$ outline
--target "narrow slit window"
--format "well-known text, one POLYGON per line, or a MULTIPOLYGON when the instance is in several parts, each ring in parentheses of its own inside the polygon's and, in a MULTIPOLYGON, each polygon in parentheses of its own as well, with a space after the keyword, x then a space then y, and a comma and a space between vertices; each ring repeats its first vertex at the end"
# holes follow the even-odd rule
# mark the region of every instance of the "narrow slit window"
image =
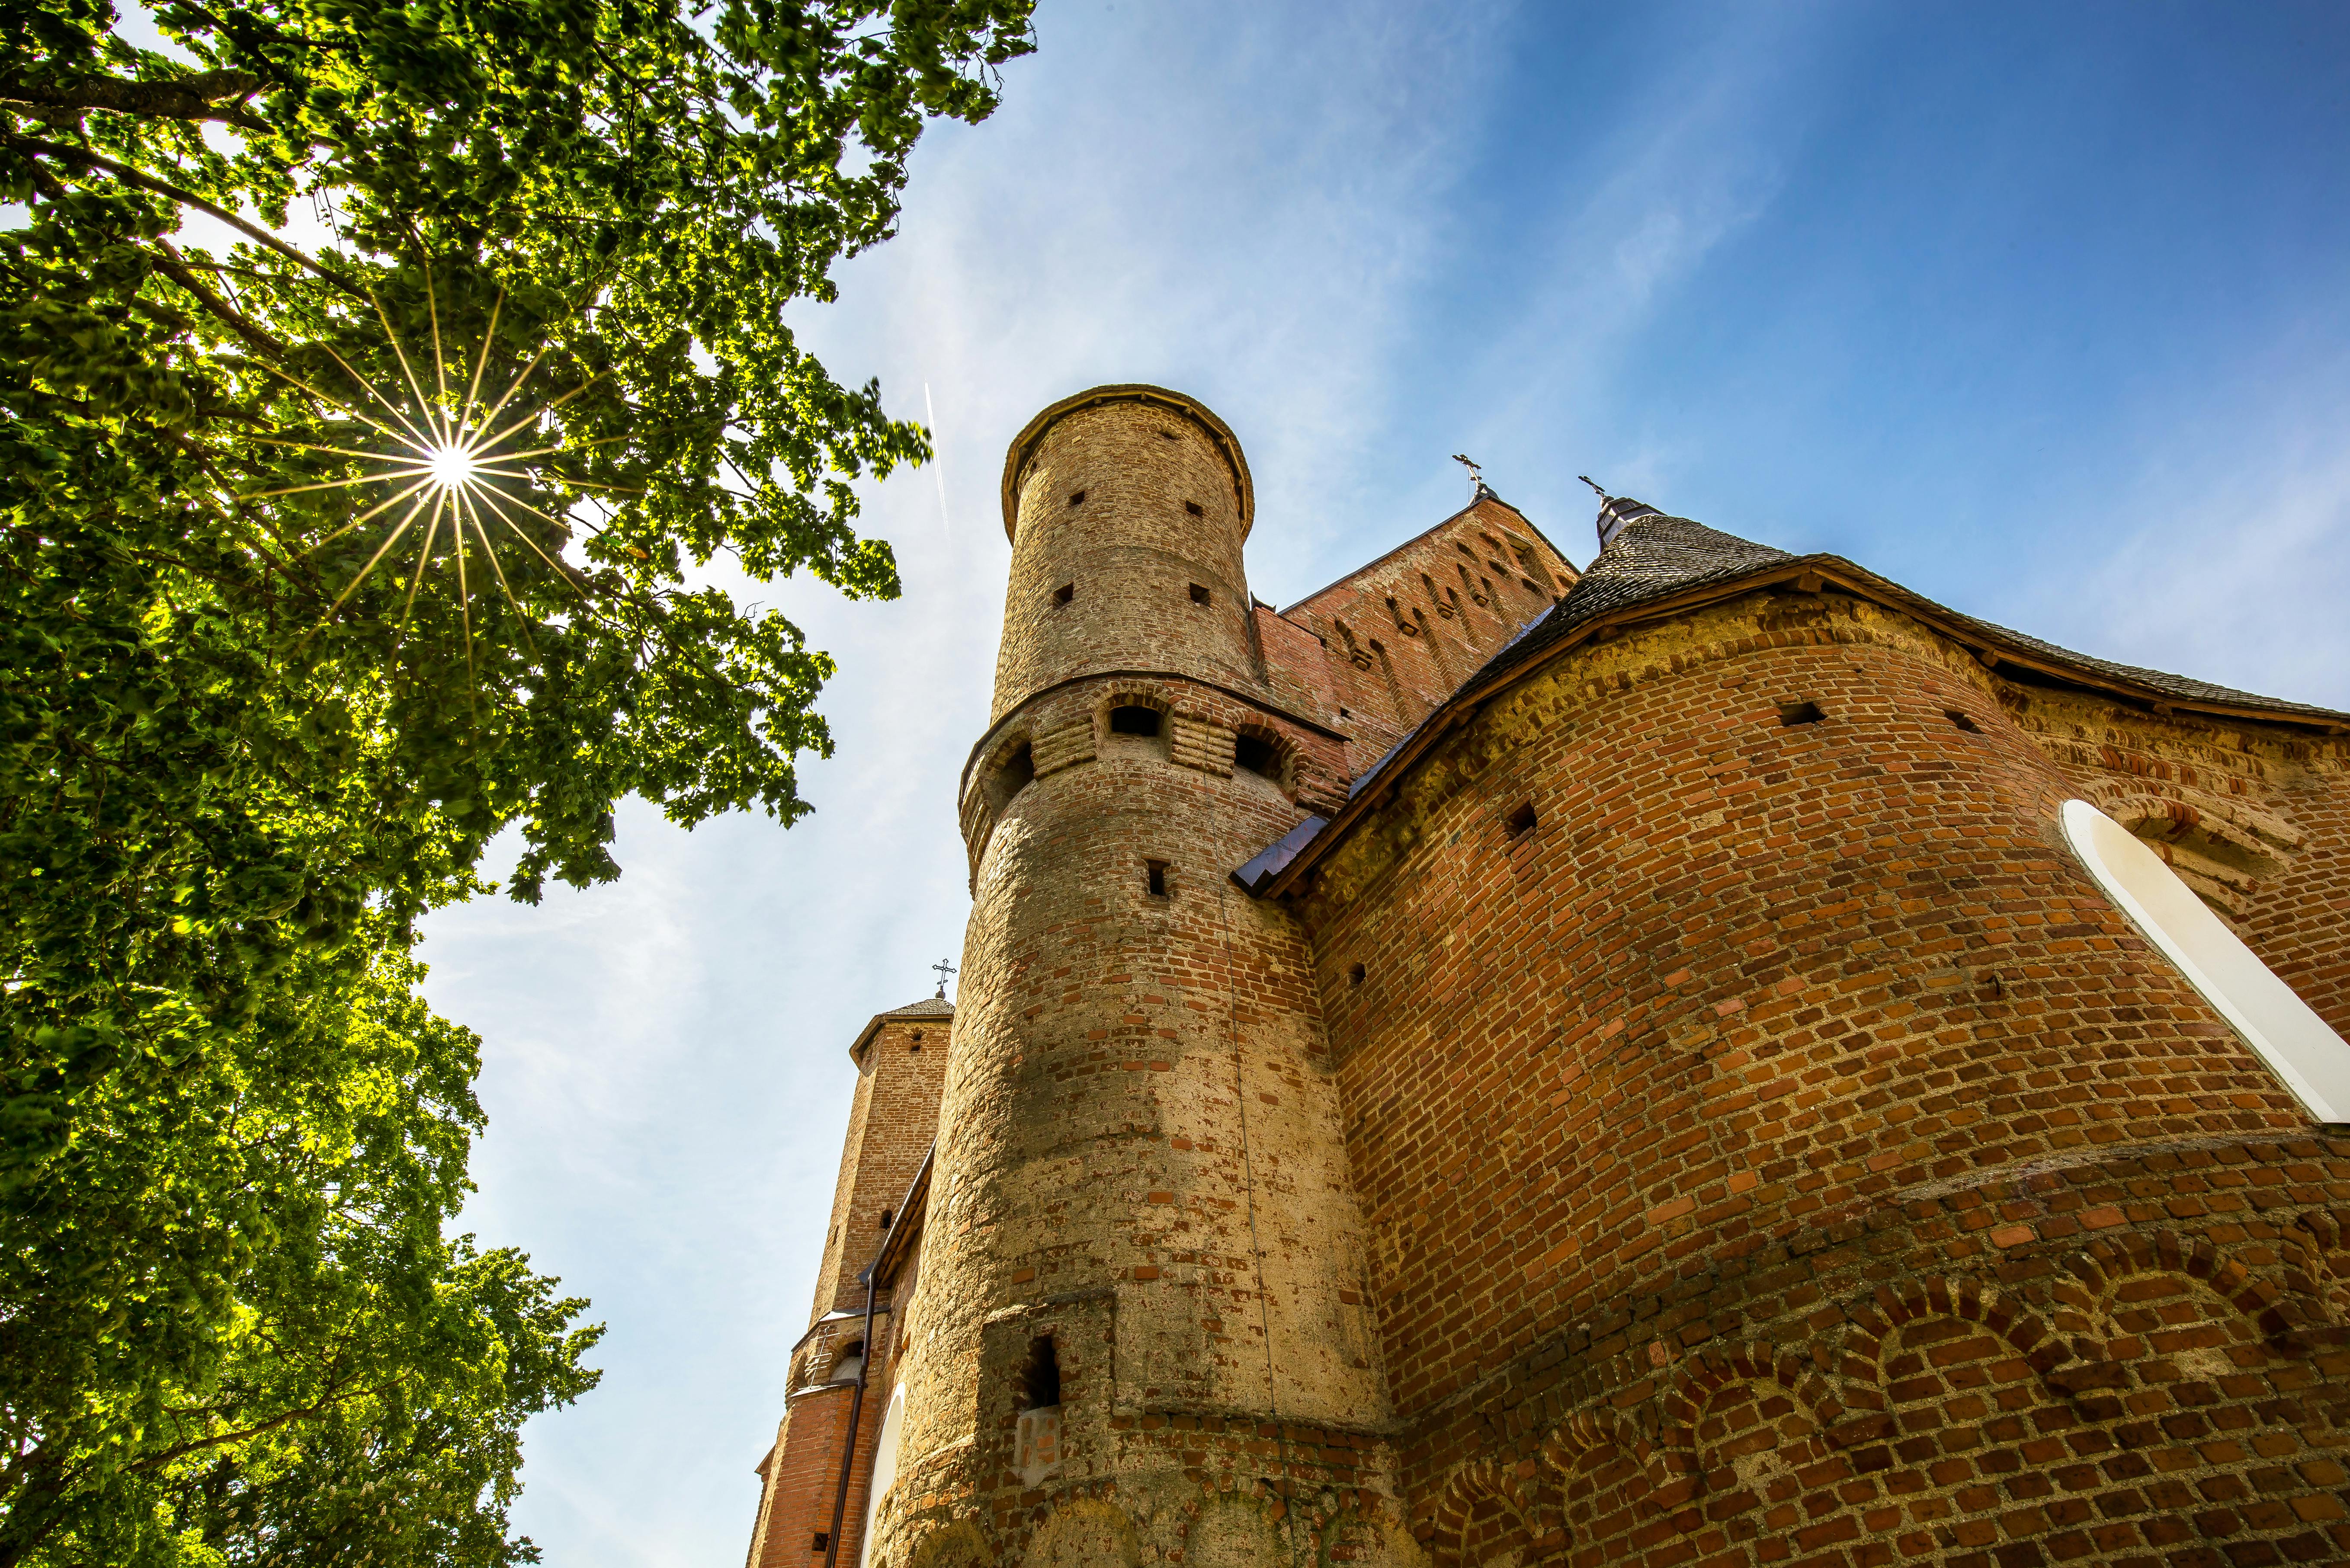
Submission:
POLYGON ((1148 894, 1154 897, 1169 897, 1168 875, 1170 867, 1168 861, 1155 860, 1146 860, 1146 889, 1148 894))
POLYGON ((1782 726, 1790 727, 1822 722, 1825 716, 1817 704, 1809 701, 1782 703, 1778 705, 1779 722, 1782 726))
POLYGON ((1349 968, 1348 980, 1350 986, 1361 986, 1367 978, 1367 967, 1361 963, 1356 963, 1349 968))
POLYGON ((1032 1340, 1028 1355, 1021 1373, 1021 1397, 1024 1409, 1051 1408, 1061 1404, 1061 1376, 1054 1338, 1049 1335, 1040 1335, 1032 1340))
POLYGON ((1204 586, 1193 582, 1189 587, 1189 597, 1193 604, 1205 607, 1211 604, 1211 590, 1204 586))
POLYGON ((1532 802, 1520 805, 1506 819, 1506 827, 1510 838, 1513 841, 1522 839, 1533 832, 1537 823, 1535 809, 1532 802))
POLYGON ((811 1552, 823 1552, 828 1550, 829 1537, 827 1532, 817 1532, 813 1534, 811 1552))
POLYGON ((1065 584, 1054 590, 1053 598, 1057 605, 1066 605, 1073 601, 1074 594, 1074 583, 1065 584))
POLYGON ((1135 704, 1118 706, 1111 711, 1109 727, 1111 733, 1155 737, 1160 733, 1161 716, 1156 709, 1135 704))
POLYGON ((1969 733, 1981 733, 1981 726, 1970 716, 1961 710, 1950 709, 1944 711, 1946 718, 1960 731, 1969 733))
POLYGON ((889 1230, 894 1218, 892 1211, 886 1208, 879 1213, 878 1228, 885 1231, 889 1230))

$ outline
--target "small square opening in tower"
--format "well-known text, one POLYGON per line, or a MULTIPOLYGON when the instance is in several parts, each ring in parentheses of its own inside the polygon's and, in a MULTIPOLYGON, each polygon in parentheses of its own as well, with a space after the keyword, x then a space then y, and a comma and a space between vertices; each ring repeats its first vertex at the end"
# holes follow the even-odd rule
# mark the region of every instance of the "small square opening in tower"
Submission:
POLYGON ((1060 605, 1066 605, 1073 601, 1074 594, 1074 583, 1065 584, 1055 589, 1052 596, 1055 602, 1060 605))
POLYGON ((1189 587, 1189 597, 1195 605, 1207 606, 1211 603, 1211 594, 1210 589, 1204 586, 1193 582, 1189 587))
POLYGON ((1087 493, 1083 488, 1071 493, 1068 499, 1068 504, 1073 507, 1082 504, 1087 497, 1087 493))
POLYGON ((1196 502, 1187 501, 1183 504, 1186 512, 1189 515, 1195 517, 1203 517, 1204 514, 1202 506, 1196 502))
POLYGON ((1148 894, 1154 897, 1168 897, 1170 893, 1169 875, 1170 864, 1161 860, 1150 859, 1146 861, 1146 889, 1148 894))
POLYGON ((1966 733, 1981 733, 1981 728, 1971 716, 1960 709, 1945 710, 1945 715, 1954 727, 1966 733))
POLYGON ((1530 801, 1517 807, 1505 820, 1506 830, 1512 840, 1521 839, 1533 832, 1537 823, 1535 809, 1530 801))
POLYGON ((813 1535, 811 1552, 826 1552, 829 1546, 829 1536, 827 1532, 816 1532, 813 1535))
POLYGON ((1113 708, 1109 716, 1109 727, 1111 733, 1156 737, 1160 733, 1161 716, 1156 709, 1137 704, 1128 704, 1113 708))
POLYGON ((1816 703, 1809 701, 1785 702, 1778 704, 1779 721, 1782 726, 1790 727, 1822 722, 1825 715, 1816 703))
POLYGON ((1236 766, 1264 777, 1278 780, 1280 769, 1280 761, 1277 750, 1271 741, 1254 734, 1242 733, 1235 738, 1234 762, 1236 766))
POLYGON ((1348 970, 1348 981, 1351 986, 1360 986, 1367 978, 1367 966, 1361 963, 1356 963, 1348 970))

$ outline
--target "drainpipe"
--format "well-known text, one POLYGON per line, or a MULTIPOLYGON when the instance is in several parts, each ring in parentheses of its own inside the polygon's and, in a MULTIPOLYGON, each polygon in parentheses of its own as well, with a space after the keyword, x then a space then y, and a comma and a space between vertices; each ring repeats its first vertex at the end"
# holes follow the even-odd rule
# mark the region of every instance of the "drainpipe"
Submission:
POLYGON ((852 1397, 830 1530, 827 1539, 826 1568, 837 1568, 846 1503, 849 1489, 860 1413, 874 1354, 872 1338, 878 1257, 874 1265, 868 1265, 861 1276, 868 1289, 863 1328, 863 1353, 852 1397))

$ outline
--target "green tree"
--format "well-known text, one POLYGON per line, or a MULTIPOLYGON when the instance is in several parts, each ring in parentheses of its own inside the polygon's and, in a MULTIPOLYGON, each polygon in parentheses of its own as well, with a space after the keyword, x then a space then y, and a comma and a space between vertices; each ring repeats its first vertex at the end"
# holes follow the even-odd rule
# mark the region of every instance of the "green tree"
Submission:
POLYGON ((852 481, 927 457, 924 432, 885 414, 877 387, 842 388, 795 343, 786 307, 831 298, 833 264, 891 233, 910 151, 929 117, 980 120, 995 106, 995 67, 1027 49, 1028 0, 727 0, 689 15, 654 0, 172 0, 145 14, 172 52, 137 47, 104 0, 0 0, 0 1563, 507 1563, 536 1556, 506 1531, 523 1419, 582 1394, 595 1331, 520 1255, 443 1235, 465 1192, 478 1043, 415 1000, 414 920, 436 903, 485 890, 475 867, 494 835, 519 828, 515 898, 609 878, 612 808, 633 791, 684 823, 755 805, 787 824, 802 813, 792 761, 831 743, 812 701, 832 666, 782 616, 742 608, 694 571, 724 551, 757 579, 805 570, 854 597, 898 591, 888 546, 858 536, 852 481), (296 209, 328 239, 287 244, 296 209))

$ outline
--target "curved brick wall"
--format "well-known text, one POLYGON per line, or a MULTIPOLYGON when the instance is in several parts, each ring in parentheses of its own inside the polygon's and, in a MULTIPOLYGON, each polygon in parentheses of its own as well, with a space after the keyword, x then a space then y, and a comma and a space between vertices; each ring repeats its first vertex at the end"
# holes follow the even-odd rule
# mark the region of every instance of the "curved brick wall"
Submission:
POLYGON ((1058 681, 1087 673, 1118 670, 1170 671, 1255 691, 1263 677, 1249 638, 1249 597, 1243 565, 1242 494, 1234 471, 1205 418, 1175 405, 1176 394, 1156 393, 1149 401, 1122 400, 1081 407, 1059 416, 1033 445, 1011 487, 1018 505, 992 721, 1058 681), (1209 590, 1210 603, 1201 607, 1190 595, 1193 584, 1209 590), (1054 597, 1065 586, 1072 591, 1066 604, 1054 597))
MULTIPOLYGON (((1384 1462, 1370 1435, 1388 1418, 1360 1215, 1352 1196, 1309 955, 1290 916, 1240 891, 1227 873, 1302 819, 1297 795, 1344 792, 1344 738, 1280 710, 1254 670, 1240 559, 1243 523, 1230 470, 1203 423, 1157 403, 1120 401, 1067 411, 1040 434, 1015 483, 1019 507, 995 718, 962 805, 975 879, 917 1292, 909 1305, 904 1458, 875 1539, 890 1563, 985 1552, 987 1561, 1259 1563, 1278 1537, 1292 1469, 1342 1480, 1348 1495, 1384 1462), (1022 1363, 1049 1334, 1060 1371, 1060 1471, 1031 1486, 1015 1469, 1022 1363), (1119 703, 1152 707, 1164 716, 1156 738, 1112 733, 1107 715, 1119 703), (1243 734, 1273 748, 1275 779, 1234 764, 1243 734), (1149 862, 1164 864, 1165 894, 1148 890, 1149 862), (1001 770, 1024 748, 1032 779, 1001 770)), ((1342 1532, 1409 1552, 1397 1512, 1332 1501, 1342 1532)))
POLYGON ((2002 711, 1982 670, 1896 617, 1838 597, 1759 595, 1586 653, 1498 699, 1369 831, 1331 859, 1299 908, 1314 940, 1359 1195, 1374 1226, 1381 1312, 1416 1530, 1443 1563, 1572 1552, 1574 1562, 1774 1561, 2274 1561, 2341 1552, 2333 1329, 2309 1289, 2298 1307, 2260 1295, 2329 1276, 2323 1205, 2350 1194, 2290 1096, 2077 869, 2053 820, 2073 785, 2002 711), (1787 727, 1779 706, 1805 701, 1826 719, 1787 727), (1537 825, 1513 837, 1510 816, 1531 803, 1537 825))

